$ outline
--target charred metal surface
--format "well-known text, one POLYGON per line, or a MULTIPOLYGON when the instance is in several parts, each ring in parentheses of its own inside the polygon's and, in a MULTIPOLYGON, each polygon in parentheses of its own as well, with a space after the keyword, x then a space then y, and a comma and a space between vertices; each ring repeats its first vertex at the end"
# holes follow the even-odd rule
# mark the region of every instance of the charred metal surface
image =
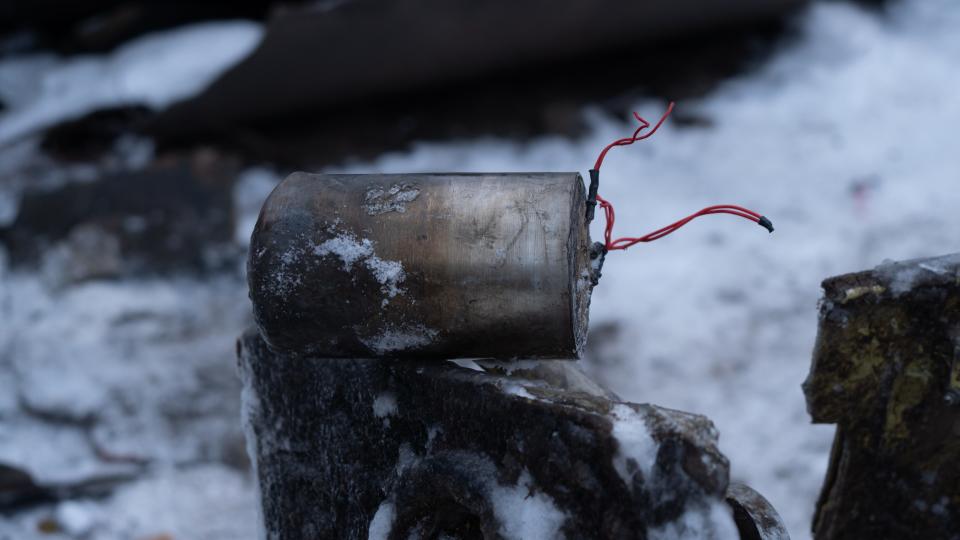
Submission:
POLYGON ((251 241, 248 276, 255 317, 266 341, 279 350, 322 357, 412 357, 577 358, 585 339, 590 295, 596 276, 591 266, 589 233, 583 218, 584 189, 578 173, 335 175, 293 174, 281 183, 266 201, 251 241))
POLYGON ((726 500, 729 506, 733 509, 735 522, 739 531, 741 540, 790 540, 789 535, 779 515, 770 503, 761 495, 750 487, 740 483, 731 483, 727 491, 726 500))
MULTIPOLYGON (((517 538, 512 519, 524 504, 538 507, 533 524, 545 527, 529 538, 622 539, 647 538, 647 530, 683 530, 684 516, 721 507, 728 487, 728 462, 716 448, 717 432, 706 417, 651 406, 618 402, 596 388, 569 362, 473 363, 427 363, 305 358, 272 351, 254 330, 241 337, 238 348, 241 376, 244 380, 244 414, 249 447, 259 479, 264 522, 270 538, 406 539, 415 533, 424 538, 517 538)), ((711 538, 713 523, 704 517, 697 530, 711 538)), ((728 533, 733 532, 733 521, 727 517, 728 533)))
POLYGON ((960 412, 956 398, 960 383, 960 254, 943 257, 885 264, 874 270, 831 278, 823 283, 825 294, 821 304, 820 325, 810 375, 803 385, 813 422, 838 424, 830 465, 812 527, 818 540, 857 538, 920 538, 959 539, 960 535, 960 412))

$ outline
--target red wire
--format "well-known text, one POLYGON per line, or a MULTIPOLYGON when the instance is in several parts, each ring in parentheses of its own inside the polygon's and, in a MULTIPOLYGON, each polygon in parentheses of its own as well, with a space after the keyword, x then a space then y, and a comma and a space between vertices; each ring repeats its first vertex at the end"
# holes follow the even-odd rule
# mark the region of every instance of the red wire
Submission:
MULTIPOLYGON (((730 214, 759 223, 763 216, 751 210, 735 205, 717 205, 708 207, 664 227, 640 237, 624 237, 612 240, 612 233, 615 220, 615 213, 612 204, 598 194, 596 200, 604 212, 606 224, 604 232, 605 247, 607 251, 626 249, 638 243, 649 242, 662 238, 674 232, 694 219, 704 215, 719 214, 730 214)), ((674 109, 675 103, 671 101, 666 110, 654 127, 644 135, 639 135, 641 131, 649 127, 649 123, 634 111, 634 117, 641 123, 631 137, 621 138, 611 143, 602 149, 594 166, 594 170, 599 171, 607 152, 613 147, 629 145, 652 136, 657 131, 674 109)))
POLYGON ((633 115, 641 124, 635 131, 632 137, 628 137, 616 140, 608 145, 601 151, 593 168, 599 171, 606 154, 613 146, 625 146, 652 136, 657 131, 674 109, 675 102, 671 101, 668 105, 667 109, 652 130, 641 136, 637 136, 640 132, 651 125, 635 111, 633 115))

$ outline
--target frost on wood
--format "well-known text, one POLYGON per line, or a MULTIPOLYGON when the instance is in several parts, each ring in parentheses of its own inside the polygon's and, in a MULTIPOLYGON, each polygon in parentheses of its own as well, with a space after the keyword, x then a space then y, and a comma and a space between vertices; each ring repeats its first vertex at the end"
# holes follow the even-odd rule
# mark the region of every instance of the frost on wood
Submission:
POLYGON ((811 370, 804 387, 809 411, 815 422, 838 424, 832 454, 814 522, 815 538, 823 540, 849 538, 960 538, 960 430, 960 254, 942 257, 884 264, 874 270, 825 280, 819 331, 811 370))
POLYGON ((258 396, 247 430, 258 473, 266 529, 286 538, 430 538, 448 535, 459 538, 648 538, 665 531, 696 531, 718 539, 734 527, 730 509, 722 505, 728 482, 728 463, 716 448, 716 431, 705 417, 650 406, 616 402, 601 390, 584 382, 574 364, 567 362, 520 363, 513 365, 498 362, 424 363, 358 359, 326 361, 271 351, 256 331, 250 331, 240 339, 240 362, 247 396, 258 396))
POLYGON ((653 466, 656 458, 657 445, 646 426, 641 415, 627 405, 616 405, 611 412, 614 419, 613 428, 613 434, 618 442, 618 450, 614 458, 614 464, 617 471, 624 480, 630 484, 633 474, 639 472, 642 478, 649 481, 652 477, 653 466))
POLYGON ((740 538, 738 531, 730 515, 730 509, 724 504, 717 502, 701 505, 693 505, 678 519, 648 530, 648 540, 734 540, 740 538))
POLYGON ((370 524, 368 531, 368 540, 388 540, 389 536, 394 520, 394 506, 392 502, 386 501, 378 507, 370 524))
POLYGON ((885 262, 877 267, 874 272, 881 286, 886 286, 896 297, 912 291, 916 287, 931 283, 936 283, 951 279, 960 281, 960 253, 940 257, 901 262, 885 262))
MULTIPOLYGON (((500 532, 506 538, 556 538, 560 536, 563 524, 569 517, 559 509, 550 497, 537 488, 527 471, 523 471, 515 485, 504 486, 492 484, 488 493, 494 509, 494 514, 501 524, 500 532)), ((496 471, 490 471, 487 477, 493 477, 496 471)))
POLYGON ((242 383, 241 398, 241 424, 244 431, 247 455, 250 461, 251 470, 255 486, 256 508, 256 514, 258 526, 258 540, 266 540, 267 536, 262 513, 262 503, 260 496, 258 457, 261 446, 270 445, 271 437, 262 433, 257 433, 257 424, 263 426, 260 416, 262 410, 260 400, 255 387, 252 383, 252 373, 247 364, 238 361, 238 375, 242 383))
POLYGON ((373 409, 375 417, 382 418, 397 414, 397 405, 395 395, 391 392, 384 392, 376 397, 373 403, 373 409))

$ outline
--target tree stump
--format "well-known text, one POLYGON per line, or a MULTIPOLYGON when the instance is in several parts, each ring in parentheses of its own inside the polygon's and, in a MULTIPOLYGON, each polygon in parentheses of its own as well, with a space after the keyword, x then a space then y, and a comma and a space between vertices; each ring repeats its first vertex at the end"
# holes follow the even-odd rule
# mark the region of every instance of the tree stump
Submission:
POLYGON ((813 422, 838 424, 828 473, 812 525, 817 540, 864 538, 960 539, 960 254, 943 257, 884 264, 874 270, 831 278, 823 282, 825 293, 820 309, 820 325, 810 375, 803 385, 813 422))
POLYGON ((742 538, 787 539, 773 509, 742 491, 728 493, 728 461, 716 448, 717 432, 706 417, 652 406, 620 402, 587 379, 571 362, 423 362, 374 359, 315 359, 272 351, 254 330, 238 341, 240 371, 244 382, 244 416, 249 448, 259 479, 266 538, 484 538, 585 538, 628 539, 688 537, 723 539, 740 537, 724 498, 740 509, 736 523, 753 534, 742 538), (776 528, 760 521, 772 513, 776 528))

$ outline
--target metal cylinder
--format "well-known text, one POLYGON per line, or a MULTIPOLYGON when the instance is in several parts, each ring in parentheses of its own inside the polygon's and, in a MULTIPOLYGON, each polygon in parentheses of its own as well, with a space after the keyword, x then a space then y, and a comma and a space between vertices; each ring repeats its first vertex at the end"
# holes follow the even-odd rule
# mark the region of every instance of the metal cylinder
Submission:
POLYGON ((252 237, 248 265, 248 277, 255 320, 270 347, 313 357, 519 358, 564 359, 578 358, 586 337, 589 301, 599 270, 592 267, 583 182, 578 173, 541 173, 353 175, 293 173, 276 188, 264 204, 252 237))

